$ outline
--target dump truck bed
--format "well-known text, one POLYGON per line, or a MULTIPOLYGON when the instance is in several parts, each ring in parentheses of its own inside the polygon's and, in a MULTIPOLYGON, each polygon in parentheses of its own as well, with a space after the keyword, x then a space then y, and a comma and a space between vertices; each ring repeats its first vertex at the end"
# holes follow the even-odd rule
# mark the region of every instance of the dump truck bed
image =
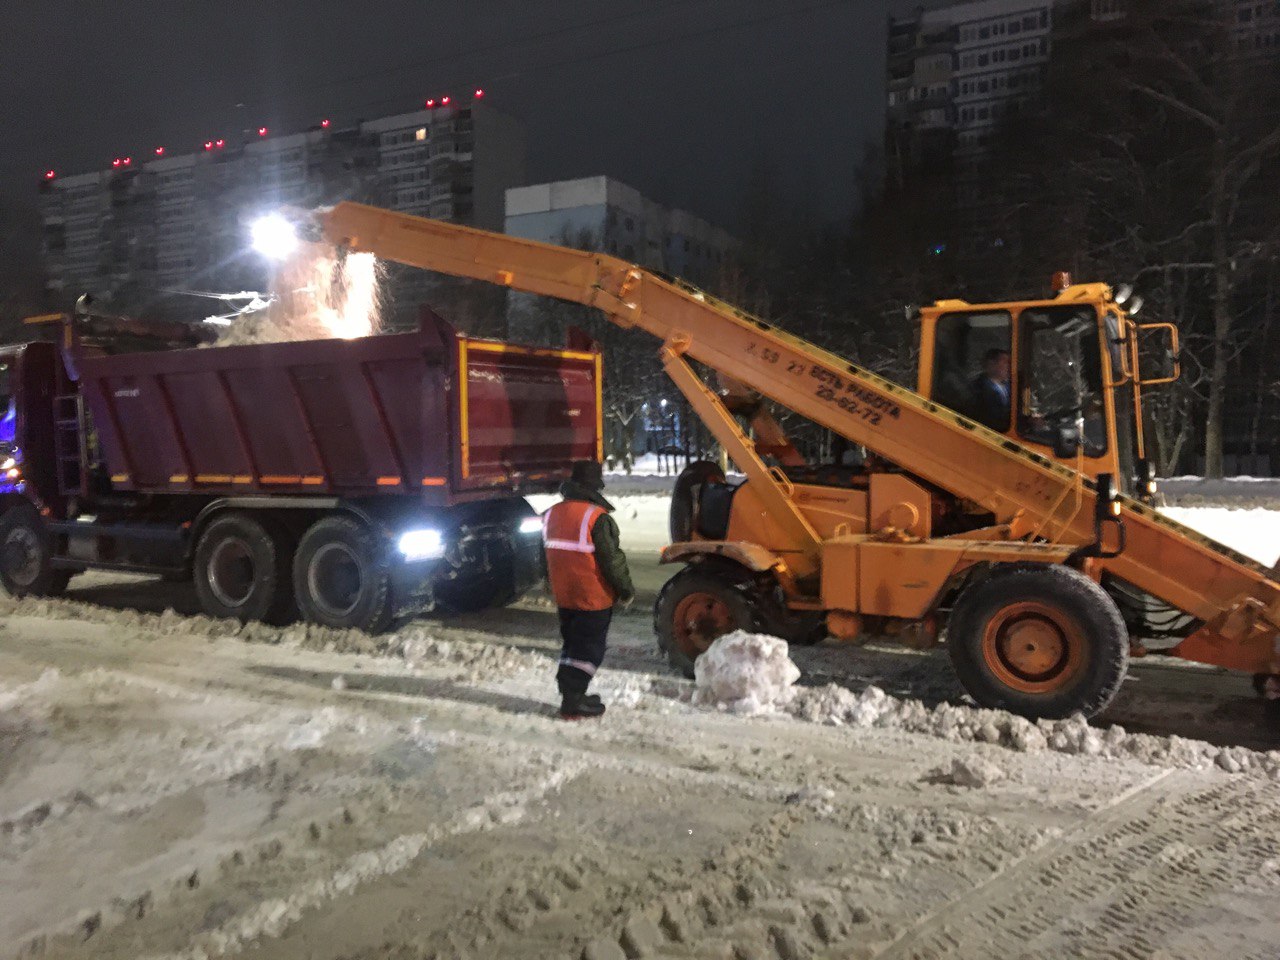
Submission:
POLYGON ((418 496, 435 505, 492 497, 495 492, 527 493, 551 489, 567 476, 567 465, 578 459, 598 459, 601 452, 600 358, 597 352, 534 349, 458 336, 446 325, 425 324, 416 332, 343 340, 321 340, 80 358, 79 381, 114 489, 163 494, 319 494, 351 498, 393 494, 418 496))

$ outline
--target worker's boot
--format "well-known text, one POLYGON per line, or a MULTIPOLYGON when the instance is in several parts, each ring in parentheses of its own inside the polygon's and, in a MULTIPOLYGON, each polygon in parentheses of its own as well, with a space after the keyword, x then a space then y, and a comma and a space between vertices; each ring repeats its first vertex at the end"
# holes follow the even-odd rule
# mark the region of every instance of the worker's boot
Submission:
POLYGON ((605 706, 598 696, 582 693, 566 692, 563 697, 560 713, 561 718, 567 720, 576 720, 600 718, 605 712, 605 706))

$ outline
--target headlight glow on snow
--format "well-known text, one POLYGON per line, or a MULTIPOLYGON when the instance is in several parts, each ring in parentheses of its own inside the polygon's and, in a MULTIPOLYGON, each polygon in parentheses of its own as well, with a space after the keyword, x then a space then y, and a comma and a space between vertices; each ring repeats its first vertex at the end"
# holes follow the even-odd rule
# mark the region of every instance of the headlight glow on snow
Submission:
POLYGON ((539 535, 542 531, 543 523, 541 517, 529 517, 522 521, 519 528, 520 533, 526 535, 539 535))
POLYGON ((295 251, 298 245, 298 236, 294 225, 278 214, 271 214, 262 217, 252 223, 250 233, 254 249, 269 259, 283 260, 295 251))
POLYGON ((444 538, 439 530, 430 529, 408 530, 399 537, 398 550, 407 562, 413 562, 442 558, 445 552, 444 538))

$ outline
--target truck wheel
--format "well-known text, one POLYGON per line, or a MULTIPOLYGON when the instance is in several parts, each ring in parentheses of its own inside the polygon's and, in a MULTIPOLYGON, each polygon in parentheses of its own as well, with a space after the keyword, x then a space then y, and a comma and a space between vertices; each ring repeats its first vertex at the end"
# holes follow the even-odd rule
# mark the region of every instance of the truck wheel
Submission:
POLYGON ((957 676, 966 691, 983 707, 1007 710, 1031 718, 1063 718, 1078 712, 1090 718, 1105 709, 1116 695, 1125 676, 1128 662, 1128 636, 1124 621, 1114 602, 1098 584, 1075 570, 1061 566, 1016 567, 975 584, 959 597, 952 613, 946 641, 957 676))
POLYGON ((511 503, 500 504, 494 518, 508 529, 508 539, 504 542, 490 544, 487 569, 476 571, 463 570, 456 579, 440 581, 435 588, 435 602, 446 614, 464 614, 508 606, 513 603, 544 578, 541 538, 519 533, 523 520, 537 517, 537 512, 522 499, 511 503))
POLYGON ((26 503, 11 509, 0 518, 0 583, 12 597, 50 597, 59 595, 65 590, 73 571, 52 568, 52 539, 44 522, 35 509, 26 503))
POLYGON ((694 675, 694 661, 719 637, 739 629, 753 631, 760 629, 761 613, 753 598, 749 581, 728 571, 716 569, 703 570, 690 565, 670 579, 660 592, 655 608, 655 625, 660 649, 665 652, 672 667, 691 679, 694 675))
POLYGON ((299 543, 293 564, 293 582, 301 615, 309 622, 340 629, 359 629, 371 633, 383 632, 390 624, 394 613, 391 586, 391 573, 376 537, 365 525, 350 517, 332 516, 320 519, 307 530, 299 543))
POLYGON ((271 535, 267 527, 254 518, 244 514, 230 514, 213 520, 203 532, 197 545, 193 565, 193 579, 201 607, 210 617, 236 619, 244 622, 257 620, 276 625, 287 623, 293 610, 293 591, 289 571, 289 546, 271 535))

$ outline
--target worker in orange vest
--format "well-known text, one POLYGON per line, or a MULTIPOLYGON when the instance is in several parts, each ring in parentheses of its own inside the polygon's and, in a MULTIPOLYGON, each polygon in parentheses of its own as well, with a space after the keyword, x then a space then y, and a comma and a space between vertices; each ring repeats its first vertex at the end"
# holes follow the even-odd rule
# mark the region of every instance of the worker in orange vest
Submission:
POLYGON ((598 696, 587 694, 587 688, 604 660, 607 636, 615 604, 629 605, 635 594, 616 521, 610 516, 614 508, 602 495, 604 484, 601 464, 589 460, 574 463, 570 480, 561 485, 562 502, 551 507, 543 516, 543 535, 550 586, 557 605, 563 646, 556 679, 562 696, 561 717, 567 719, 595 718, 604 714, 606 708, 598 696))

